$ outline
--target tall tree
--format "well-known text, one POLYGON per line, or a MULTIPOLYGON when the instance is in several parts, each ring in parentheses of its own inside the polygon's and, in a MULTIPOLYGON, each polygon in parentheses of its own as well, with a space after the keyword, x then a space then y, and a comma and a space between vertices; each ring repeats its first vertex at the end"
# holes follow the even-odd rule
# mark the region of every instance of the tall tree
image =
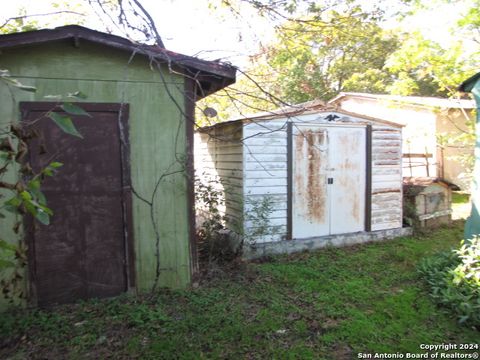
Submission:
POLYGON ((466 73, 472 73, 475 68, 475 62, 472 56, 465 53, 464 47, 462 42, 458 42, 446 48, 435 42, 425 38, 419 32, 402 34, 401 46, 393 53, 388 58, 385 68, 386 71, 390 72, 394 79, 392 84, 388 87, 388 91, 394 94, 405 95, 436 96, 448 97, 456 92, 456 87, 464 78, 466 73))
MULTIPOLYGON (((286 100, 295 103, 315 99, 322 99, 326 100, 344 90, 354 91, 363 90, 365 84, 360 84, 354 81, 367 78, 382 79, 382 84, 388 81, 380 72, 384 65, 388 55, 394 51, 397 46, 397 40, 394 34, 383 31, 378 24, 378 19, 370 14, 363 12, 360 7, 355 7, 344 13, 333 10, 323 14, 321 18, 311 18, 304 22, 286 23, 279 34, 279 41, 270 48, 267 54, 267 62, 278 76, 278 95, 282 94, 286 100)), ((377 90, 383 90, 382 86, 377 86, 377 90)))
POLYGON ((376 9, 366 11, 352 1, 337 2, 335 6, 325 2, 322 6, 303 1, 283 2, 276 7, 273 1, 257 4, 259 11, 275 18, 276 38, 270 45, 261 47, 258 54, 250 58, 250 63, 235 85, 221 93, 206 100, 223 111, 223 118, 214 120, 222 120, 235 114, 240 116, 289 104, 294 104, 316 99, 328 100, 341 91, 355 91, 384 92, 391 81, 391 76, 382 70, 388 57, 399 45, 395 34, 385 31, 380 27, 381 13, 376 9), (303 9, 303 16, 298 15, 299 9, 303 9))

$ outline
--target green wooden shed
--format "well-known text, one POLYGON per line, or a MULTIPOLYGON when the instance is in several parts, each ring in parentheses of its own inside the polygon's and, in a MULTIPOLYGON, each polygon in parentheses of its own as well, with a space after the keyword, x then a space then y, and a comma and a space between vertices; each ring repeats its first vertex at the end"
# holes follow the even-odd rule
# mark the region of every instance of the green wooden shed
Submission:
MULTIPOLYGON (((18 234, 11 228, 20 219, 13 215, 0 221, 2 239, 15 244, 24 239, 28 247, 28 265, 25 271, 25 286, 30 304, 44 306, 87 298, 113 296, 126 291, 147 291, 156 285, 177 288, 188 286, 197 268, 194 238, 193 147, 194 109, 197 100, 235 82, 235 68, 228 65, 202 60, 172 52, 160 47, 135 43, 127 39, 78 26, 66 26, 55 28, 0 36, 0 69, 6 69, 23 84, 35 87, 37 92, 26 92, 0 84, 0 121, 3 128, 13 120, 38 124, 42 137, 31 144, 46 148, 44 152, 30 151, 31 166, 40 167, 53 160, 65 163, 57 175, 44 183, 44 192, 54 213, 49 226, 26 220, 18 234), (47 111, 61 111, 51 96, 79 92, 87 95, 80 105, 91 116, 77 115, 73 120, 83 139, 64 134, 52 121, 43 120, 47 111)), ((6 301, 0 300, 0 308, 6 301)), ((13 173, 4 176, 14 177, 13 173)))

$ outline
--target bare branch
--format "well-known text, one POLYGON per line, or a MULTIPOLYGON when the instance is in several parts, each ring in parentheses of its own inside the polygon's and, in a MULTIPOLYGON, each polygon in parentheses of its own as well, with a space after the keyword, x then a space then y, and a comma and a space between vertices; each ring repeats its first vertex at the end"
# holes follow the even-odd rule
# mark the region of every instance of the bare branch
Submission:
POLYGON ((157 30, 155 23, 151 16, 145 9, 138 0, 132 0, 143 13, 147 18, 148 20, 148 25, 153 32, 155 36, 156 43, 159 47, 164 48, 165 48, 164 44, 158 31, 157 30))
POLYGON ((61 11, 58 11, 45 13, 33 14, 19 16, 8 18, 4 23, 0 25, 0 29, 6 26, 9 22, 28 18, 37 17, 41 17, 54 15, 61 14, 72 14, 81 16, 85 16, 85 14, 73 11, 65 10, 61 11))

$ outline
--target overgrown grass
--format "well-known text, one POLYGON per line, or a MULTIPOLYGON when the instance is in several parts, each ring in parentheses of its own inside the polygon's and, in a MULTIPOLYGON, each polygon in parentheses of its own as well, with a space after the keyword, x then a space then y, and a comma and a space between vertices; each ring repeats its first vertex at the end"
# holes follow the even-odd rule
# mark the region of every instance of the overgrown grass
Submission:
POLYGON ((465 204, 469 202, 470 200, 470 194, 466 193, 458 192, 452 192, 452 203, 455 204, 465 204))
POLYGON ((478 343, 479 333, 467 327, 463 327, 432 303, 416 270, 417 263, 424 257, 457 245, 462 235, 461 226, 449 229, 441 229, 421 238, 407 238, 386 242, 340 249, 335 248, 314 252, 275 258, 268 262, 248 265, 240 270, 225 273, 197 288, 186 291, 173 291, 163 290, 153 296, 136 299, 129 296, 60 307, 52 311, 25 311, 3 314, 0 321, 0 358, 64 358, 167 359, 238 358, 261 359, 271 358, 306 359, 348 359, 357 357, 357 353, 390 352, 421 352, 419 344, 456 343, 478 343))

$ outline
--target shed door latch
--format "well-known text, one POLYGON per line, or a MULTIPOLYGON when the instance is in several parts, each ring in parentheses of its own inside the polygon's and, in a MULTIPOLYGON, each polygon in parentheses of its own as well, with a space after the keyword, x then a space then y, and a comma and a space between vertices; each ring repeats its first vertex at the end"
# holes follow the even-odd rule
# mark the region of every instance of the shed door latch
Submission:
POLYGON ((327 184, 333 184, 333 178, 327 178, 327 184))

